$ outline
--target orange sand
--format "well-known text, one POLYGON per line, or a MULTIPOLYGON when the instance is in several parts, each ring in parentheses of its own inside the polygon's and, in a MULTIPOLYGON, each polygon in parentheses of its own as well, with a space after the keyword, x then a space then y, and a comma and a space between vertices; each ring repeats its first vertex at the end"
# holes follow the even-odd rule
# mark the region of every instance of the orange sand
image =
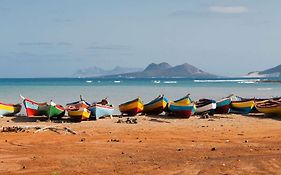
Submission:
POLYGON ((8 117, 0 118, 0 126, 52 125, 57 126, 66 126, 76 131, 78 135, 73 135, 65 133, 60 134, 50 131, 35 133, 33 131, 17 133, 0 133, 0 174, 47 174, 51 175, 68 174, 182 174, 281 174, 281 123, 278 119, 255 117, 248 117, 237 115, 219 115, 212 119, 201 119, 194 117, 187 119, 170 119, 140 116, 137 124, 115 123, 119 118, 107 119, 101 119, 97 121, 86 121, 78 123, 31 122, 27 119, 8 117))

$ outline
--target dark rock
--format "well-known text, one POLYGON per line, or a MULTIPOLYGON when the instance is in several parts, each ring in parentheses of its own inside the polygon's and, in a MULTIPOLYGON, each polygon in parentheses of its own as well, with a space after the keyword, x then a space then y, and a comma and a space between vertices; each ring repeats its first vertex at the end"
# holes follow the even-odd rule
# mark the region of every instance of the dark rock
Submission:
POLYGON ((215 151, 216 149, 216 147, 214 147, 210 149, 212 150, 210 151, 215 151))
POLYGON ((120 140, 118 139, 111 139, 111 142, 120 142, 120 140))

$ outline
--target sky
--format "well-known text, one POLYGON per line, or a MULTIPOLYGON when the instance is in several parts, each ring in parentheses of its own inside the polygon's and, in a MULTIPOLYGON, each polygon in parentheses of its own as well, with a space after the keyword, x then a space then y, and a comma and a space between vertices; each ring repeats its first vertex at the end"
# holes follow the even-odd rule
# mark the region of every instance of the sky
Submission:
POLYGON ((235 76, 244 75, 251 71, 267 69, 281 64, 281 0, 275 0, 101 0, 0 0, 0 77, 8 78, 13 77, 67 77, 72 75, 76 70, 94 66, 111 69, 116 66, 144 68, 152 62, 158 63, 167 62, 172 65, 178 65, 186 62, 210 73, 227 76, 235 76))

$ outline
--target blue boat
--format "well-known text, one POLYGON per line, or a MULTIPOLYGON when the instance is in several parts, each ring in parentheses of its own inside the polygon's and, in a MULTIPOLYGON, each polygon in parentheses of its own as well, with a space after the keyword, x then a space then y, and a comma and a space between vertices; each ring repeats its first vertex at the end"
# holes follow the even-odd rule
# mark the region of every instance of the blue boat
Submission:
POLYGON ((224 98, 216 102, 216 109, 213 110, 212 113, 219 114, 226 114, 230 112, 230 107, 231 99, 227 97, 228 98, 224 98))
POLYGON ((195 113, 196 107, 194 103, 192 101, 190 104, 186 105, 187 104, 175 103, 169 103, 168 106, 169 110, 178 117, 183 117, 188 118, 195 113))
POLYGON ((101 102, 95 103, 91 105, 91 106, 87 109, 91 111, 91 116, 94 117, 96 118, 94 119, 99 119, 101 117, 112 116, 114 111, 114 109, 113 105, 108 104, 107 99, 103 99, 101 102))

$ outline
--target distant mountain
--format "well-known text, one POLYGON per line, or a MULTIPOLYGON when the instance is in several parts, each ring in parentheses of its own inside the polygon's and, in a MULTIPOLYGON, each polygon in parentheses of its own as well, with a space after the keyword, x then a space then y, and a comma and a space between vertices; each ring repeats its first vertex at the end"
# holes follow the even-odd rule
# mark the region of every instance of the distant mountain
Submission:
POLYGON ((118 66, 111 70, 107 70, 94 66, 93 67, 89 67, 84 69, 77 70, 73 75, 75 77, 98 77, 110 75, 121 74, 132 72, 141 71, 144 69, 140 68, 132 68, 120 67, 118 66))
POLYGON ((173 67, 167 63, 164 62, 159 64, 152 63, 149 65, 142 71, 130 73, 121 74, 110 76, 111 77, 117 76, 122 77, 133 77, 140 78, 157 77, 161 78, 162 77, 179 77, 198 78, 214 78, 218 76, 203 71, 187 63, 173 67))
POLYGON ((257 71, 248 73, 247 77, 281 77, 281 64, 277 66, 263 71, 257 71))

